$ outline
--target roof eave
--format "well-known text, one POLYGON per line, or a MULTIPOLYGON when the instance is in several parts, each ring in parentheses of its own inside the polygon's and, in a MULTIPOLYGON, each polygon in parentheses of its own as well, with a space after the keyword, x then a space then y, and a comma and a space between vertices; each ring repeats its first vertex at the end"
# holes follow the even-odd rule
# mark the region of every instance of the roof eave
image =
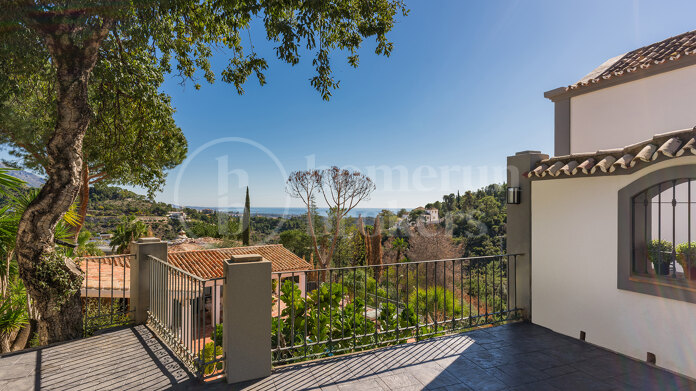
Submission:
POLYGON ((565 87, 561 87, 544 92, 544 97, 555 102, 592 92, 630 82, 653 76, 663 73, 691 66, 696 65, 696 55, 692 54, 690 55, 682 55, 678 60, 668 61, 645 68, 639 68, 632 72, 627 72, 622 75, 601 80, 584 85, 579 85, 575 88, 565 87))

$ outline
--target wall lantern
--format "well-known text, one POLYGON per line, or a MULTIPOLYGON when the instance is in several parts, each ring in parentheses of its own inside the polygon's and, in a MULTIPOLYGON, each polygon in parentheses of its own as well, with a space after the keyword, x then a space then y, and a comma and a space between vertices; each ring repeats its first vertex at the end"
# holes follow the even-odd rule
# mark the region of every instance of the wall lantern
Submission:
POLYGON ((508 187, 507 190, 507 203, 510 204, 520 204, 520 195, 521 191, 520 187, 508 187))

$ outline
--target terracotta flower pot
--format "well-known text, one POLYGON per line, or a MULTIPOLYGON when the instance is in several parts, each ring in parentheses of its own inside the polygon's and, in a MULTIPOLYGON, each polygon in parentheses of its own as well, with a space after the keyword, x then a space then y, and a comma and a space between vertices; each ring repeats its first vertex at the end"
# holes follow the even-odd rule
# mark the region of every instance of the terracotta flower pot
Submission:
POLYGON ((685 268, 685 273, 686 277, 690 280, 696 280, 696 265, 693 266, 685 268))

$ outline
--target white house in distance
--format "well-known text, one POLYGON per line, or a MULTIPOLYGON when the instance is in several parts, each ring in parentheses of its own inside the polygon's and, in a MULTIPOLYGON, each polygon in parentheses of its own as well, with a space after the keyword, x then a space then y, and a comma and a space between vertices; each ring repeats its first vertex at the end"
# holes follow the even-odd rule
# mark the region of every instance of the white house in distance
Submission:
POLYGON ((589 342, 688 376, 696 377, 696 277, 696 82, 696 34, 696 30, 611 58, 575 84, 546 92, 545 96, 555 103, 555 157, 527 151, 508 158, 510 187, 519 188, 519 204, 508 206, 509 251, 524 251, 531 265, 531 321, 572 337, 584 336, 589 342))
POLYGON ((419 216, 420 223, 430 224, 439 223, 439 211, 435 208, 430 208, 418 207, 413 210, 416 211, 422 211, 419 216))

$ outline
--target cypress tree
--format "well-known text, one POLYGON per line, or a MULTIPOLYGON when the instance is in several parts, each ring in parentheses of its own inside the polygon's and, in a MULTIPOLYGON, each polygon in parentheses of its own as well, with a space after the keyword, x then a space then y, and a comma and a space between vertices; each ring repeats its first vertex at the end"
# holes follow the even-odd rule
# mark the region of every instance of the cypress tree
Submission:
POLYGON ((247 185, 246 192, 245 206, 244 208, 242 224, 242 242, 244 246, 249 246, 250 230, 250 203, 249 190, 247 185))

